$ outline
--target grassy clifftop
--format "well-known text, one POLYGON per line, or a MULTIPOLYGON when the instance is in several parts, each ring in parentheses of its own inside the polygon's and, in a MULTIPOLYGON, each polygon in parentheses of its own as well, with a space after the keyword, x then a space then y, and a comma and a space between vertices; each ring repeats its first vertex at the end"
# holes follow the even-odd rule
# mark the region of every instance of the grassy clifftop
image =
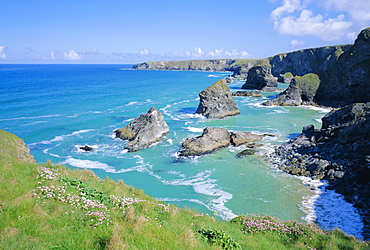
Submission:
POLYGON ((127 185, 121 181, 115 182, 109 179, 101 180, 90 170, 73 170, 47 163, 40 165, 33 162, 31 155, 25 156, 23 142, 15 136, 0 129, 0 249, 223 249, 306 249, 310 248, 325 249, 366 249, 367 245, 339 231, 323 232, 315 226, 291 222, 283 222, 269 217, 251 216, 242 216, 230 222, 218 221, 214 217, 187 210, 180 209, 175 206, 164 204, 127 185))

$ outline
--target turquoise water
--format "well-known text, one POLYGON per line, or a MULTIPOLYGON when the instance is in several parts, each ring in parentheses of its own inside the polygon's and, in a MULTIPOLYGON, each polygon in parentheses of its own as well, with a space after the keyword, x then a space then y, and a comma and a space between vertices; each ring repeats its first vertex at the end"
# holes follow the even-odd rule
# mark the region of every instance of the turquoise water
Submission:
MULTIPOLYGON (((229 219, 237 215, 251 213, 268 214, 284 220, 293 220, 304 221, 315 212, 312 204, 304 205, 302 201, 315 194, 302 181, 280 172, 262 162, 260 157, 272 150, 273 146, 285 142, 300 132, 303 126, 310 124, 320 127, 320 119, 328 110, 313 109, 302 107, 263 107, 261 103, 277 93, 265 93, 264 98, 235 97, 241 115, 220 120, 209 120, 194 114, 199 102, 198 93, 220 79, 226 77, 226 73, 178 71, 145 71, 121 70, 130 65, 0 65, 0 127, 23 138, 38 162, 49 161, 64 164, 72 168, 90 168, 101 178, 109 177, 115 180, 121 179, 126 183, 144 191, 155 198, 184 207, 188 207, 203 213, 216 214, 223 219, 229 219), (259 149, 256 155, 240 159, 235 157, 244 147, 231 147, 220 150, 212 154, 192 159, 178 159, 177 154, 183 140, 188 137, 199 136, 205 126, 224 127, 231 131, 249 131, 262 134, 271 133, 275 137, 265 137, 263 141, 264 147, 259 149), (134 153, 127 153, 124 149, 125 141, 114 138, 113 130, 123 127, 139 115, 148 111, 152 106, 161 111, 170 128, 170 132, 162 141, 151 147, 134 153), (91 145, 95 149, 90 152, 84 152, 78 148, 85 145, 91 145)), ((243 82, 236 82, 229 85, 232 91, 239 90, 243 82)))

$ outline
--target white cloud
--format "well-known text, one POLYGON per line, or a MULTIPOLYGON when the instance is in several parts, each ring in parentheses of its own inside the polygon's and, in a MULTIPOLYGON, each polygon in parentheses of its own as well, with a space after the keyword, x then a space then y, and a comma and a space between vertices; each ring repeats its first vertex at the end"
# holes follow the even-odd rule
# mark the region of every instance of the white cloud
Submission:
POLYGON ((64 52, 64 59, 69 60, 78 60, 82 59, 82 56, 80 54, 73 50, 68 50, 70 51, 64 52))
POLYGON ((272 12, 270 15, 274 22, 281 18, 281 16, 282 16, 287 13, 292 13, 298 10, 304 9, 303 8, 303 7, 300 0, 284 0, 283 3, 283 5, 279 7, 272 11, 272 12))
POLYGON ((5 46, 0 46, 0 59, 5 59, 3 60, 7 59, 7 57, 5 53, 5 46))
POLYGON ((270 17, 274 24, 274 29, 281 34, 299 36, 312 36, 327 41, 332 41, 351 38, 361 30, 365 24, 360 25, 359 21, 370 22, 370 7, 369 0, 330 0, 316 1, 312 0, 308 1, 294 0, 283 0, 282 5, 271 12, 270 17), (324 16, 320 14, 315 14, 315 12, 322 11, 322 7, 328 13, 324 16), (333 17, 333 10, 339 11, 333 17))
POLYGON ((50 53, 50 57, 53 61, 56 57, 54 56, 56 55, 55 51, 51 51, 50 53))
POLYGON ((140 51, 140 54, 143 55, 148 55, 149 54, 149 50, 148 49, 144 49, 140 51))
POLYGON ((324 20, 322 15, 318 15, 314 16, 312 11, 304 9, 301 13, 299 17, 289 16, 280 19, 278 25, 275 26, 275 28, 279 33, 298 36, 309 35, 319 38, 326 41, 330 41, 337 40, 343 36, 343 32, 348 30, 348 29, 353 23, 345 21, 345 17, 342 13, 335 18, 331 18, 324 20))
POLYGON ((305 41, 301 40, 299 41, 294 39, 294 41, 293 39, 290 43, 290 47, 292 48, 296 48, 303 47, 305 45, 305 41))
POLYGON ((328 10, 334 9, 338 11, 343 11, 348 13, 353 21, 358 22, 362 24, 364 24, 369 21, 370 21, 370 4, 369 0, 326 0, 322 1, 323 6, 328 10))
POLYGON ((204 55, 204 54, 201 48, 200 47, 196 47, 195 50, 195 54, 196 56, 200 56, 204 55))
POLYGON ((100 55, 100 52, 96 49, 92 49, 87 51, 82 51, 82 52, 78 54, 82 55, 100 55))

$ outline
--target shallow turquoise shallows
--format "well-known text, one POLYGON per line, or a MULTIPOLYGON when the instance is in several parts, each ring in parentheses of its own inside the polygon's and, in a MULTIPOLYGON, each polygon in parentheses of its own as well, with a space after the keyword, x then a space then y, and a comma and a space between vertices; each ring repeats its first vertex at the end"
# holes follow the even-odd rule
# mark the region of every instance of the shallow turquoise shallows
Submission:
MULTIPOLYGON (((328 110, 299 107, 265 107, 260 104, 278 93, 264 93, 264 98, 244 97, 235 97, 241 115, 220 120, 209 120, 194 114, 199 102, 198 93, 220 79, 226 77, 228 73, 177 71, 146 71, 124 70, 130 65, 0 65, 0 127, 23 138, 38 162, 45 162, 49 160, 74 168, 90 168, 101 178, 109 177, 115 180, 121 179, 126 183, 144 191, 155 198, 172 203, 184 208, 188 207, 203 213, 214 214, 223 219, 229 219, 237 215, 254 213, 271 215, 284 220, 317 220, 322 227, 330 228, 339 227, 360 238, 362 223, 355 210, 350 204, 344 202, 342 197, 323 188, 312 192, 312 185, 303 184, 301 180, 280 172, 262 162, 262 156, 272 150, 274 146, 282 143, 301 132, 303 126, 311 124, 320 127, 320 120, 328 110), (262 142, 264 146, 258 149, 255 155, 242 158, 235 157, 244 147, 231 147, 220 150, 212 154, 192 159, 178 159, 177 153, 184 138, 199 136, 205 126, 223 127, 231 131, 249 131, 261 134, 267 133, 276 135, 272 137, 265 137, 262 142), (123 127, 139 115, 148 111, 152 106, 161 111, 170 128, 170 132, 162 141, 151 147, 134 153, 127 153, 124 149, 125 141, 114 138, 113 131, 123 127), (90 145, 94 150, 90 152, 83 151, 78 147, 90 145), (328 196, 324 200, 318 196, 319 191, 328 196), (334 204, 341 204, 340 209, 334 204), (335 221, 340 216, 341 220, 335 221)), ((243 82, 235 82, 230 85, 231 91, 239 90, 243 82)), ((287 88, 287 84, 279 87, 287 88)))

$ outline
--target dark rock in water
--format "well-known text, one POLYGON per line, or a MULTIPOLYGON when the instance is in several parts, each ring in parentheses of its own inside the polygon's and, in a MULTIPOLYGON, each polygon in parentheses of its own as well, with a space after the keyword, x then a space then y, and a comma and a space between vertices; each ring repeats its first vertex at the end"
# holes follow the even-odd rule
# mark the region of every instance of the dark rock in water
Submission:
POLYGON ((238 159, 239 158, 242 158, 248 156, 248 155, 252 155, 256 152, 252 149, 246 149, 242 151, 237 154, 238 159))
MULTIPOLYGON (((317 129, 312 125, 304 127, 301 134, 289 142, 278 147, 273 154, 268 157, 270 161, 284 171, 292 174, 312 177, 314 179, 326 179, 338 193, 342 194, 359 208, 366 208, 365 217, 369 218, 370 198, 370 102, 349 105, 340 109, 336 109, 327 114, 322 120, 322 129, 317 129)), ((367 221, 367 225, 370 226, 370 221, 367 221)))
POLYGON ((162 115, 159 111, 152 107, 147 113, 141 115, 123 128, 115 130, 116 137, 120 138, 124 140, 129 140, 128 144, 124 147, 130 152, 134 152, 140 149, 149 147, 149 146, 158 141, 166 134, 169 132, 169 128, 167 124, 164 120, 162 115))
POLYGON ((274 91, 276 91, 278 85, 277 78, 272 75, 271 70, 271 65, 268 59, 264 59, 266 60, 262 60, 248 71, 248 76, 246 82, 242 87, 242 89, 254 89, 261 90, 265 92, 274 91))
POLYGON ((85 145, 86 146, 80 147, 81 150, 88 151, 93 151, 93 148, 89 146, 85 145))
POLYGON ((254 134, 250 132, 246 131, 244 132, 231 132, 231 142, 234 146, 238 146, 249 143, 257 141, 260 141, 263 137, 260 135, 254 134))
POLYGON ((200 101, 198 108, 196 112, 197 114, 201 114, 205 116, 210 119, 218 119, 223 118, 228 116, 232 116, 240 114, 240 112, 237 108, 235 101, 225 80, 226 79, 221 79, 206 89, 202 91, 199 95, 200 101))
POLYGON ((263 103, 263 105, 270 106, 270 105, 291 106, 295 106, 303 104, 313 104, 313 101, 320 84, 320 80, 317 74, 310 73, 301 77, 297 76, 292 79, 290 84, 288 88, 274 99, 263 103))
POLYGON ((262 97, 262 95, 260 91, 258 90, 253 90, 249 91, 238 91, 231 94, 234 96, 243 96, 258 97, 262 97))
POLYGON ((197 156, 207 154, 219 149, 230 146, 230 133, 226 129, 222 128, 216 128, 206 127, 204 130, 202 135, 194 138, 188 138, 182 143, 183 148, 180 152, 180 156, 197 156))

